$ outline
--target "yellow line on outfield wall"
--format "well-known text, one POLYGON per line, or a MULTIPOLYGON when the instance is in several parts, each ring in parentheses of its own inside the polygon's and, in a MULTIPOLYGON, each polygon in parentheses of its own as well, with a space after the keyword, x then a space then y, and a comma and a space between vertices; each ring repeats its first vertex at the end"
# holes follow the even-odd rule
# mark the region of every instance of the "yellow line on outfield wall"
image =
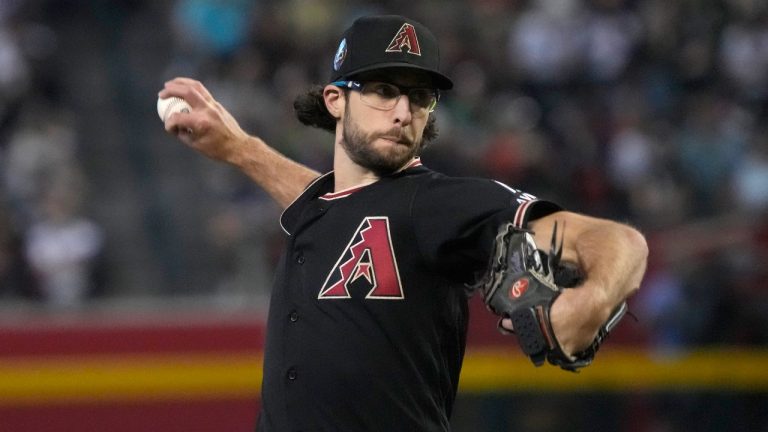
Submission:
POLYGON ((548 365, 537 368, 516 350, 473 350, 467 352, 460 381, 460 391, 467 393, 526 391, 675 391, 687 390, 750 391, 768 392, 768 350, 750 350, 716 349, 674 354, 656 355, 641 350, 609 351, 600 352, 592 365, 576 374, 548 365))
MULTIPOLYGON (((0 359, 0 405, 71 401, 112 401, 190 399, 227 397, 258 397, 262 380, 261 370, 262 358, 257 352, 223 355, 205 354, 169 355, 102 355, 0 359)), ((768 392, 768 350, 704 350, 676 355, 654 356, 642 350, 608 350, 599 353, 594 364, 575 375, 551 366, 536 368, 513 347, 506 349, 468 350, 460 381, 460 391, 466 393, 541 391, 682 391, 695 390, 768 392)))
POLYGON ((232 355, 188 354, 183 356, 149 355, 97 356, 56 358, 0 360, 0 404, 15 403, 37 403, 49 401, 86 401, 90 400, 111 401, 248 396, 257 397, 261 382, 261 355, 232 355))

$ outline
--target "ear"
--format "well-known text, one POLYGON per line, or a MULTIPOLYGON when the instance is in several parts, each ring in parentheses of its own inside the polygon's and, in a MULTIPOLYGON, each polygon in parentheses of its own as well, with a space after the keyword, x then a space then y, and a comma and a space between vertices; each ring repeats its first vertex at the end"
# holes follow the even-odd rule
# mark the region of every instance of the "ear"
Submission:
POLYGON ((344 113, 346 106, 346 99, 343 90, 333 85, 326 85, 323 90, 323 97, 326 108, 333 117, 337 119, 341 119, 344 113))

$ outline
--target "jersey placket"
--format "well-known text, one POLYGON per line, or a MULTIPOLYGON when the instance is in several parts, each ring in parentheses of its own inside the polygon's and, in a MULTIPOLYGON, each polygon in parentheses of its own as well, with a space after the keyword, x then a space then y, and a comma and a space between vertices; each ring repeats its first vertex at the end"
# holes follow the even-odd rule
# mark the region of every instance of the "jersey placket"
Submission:
MULTIPOLYGON (((303 237, 309 235, 306 230, 326 213, 327 208, 330 204, 321 200, 315 199, 306 204, 288 244, 289 252, 286 268, 287 282, 285 286, 286 291, 284 317, 283 343, 285 367, 284 371, 285 401, 288 413, 301 411, 311 401, 307 400, 310 396, 305 393, 302 383, 302 374, 307 372, 307 362, 311 361, 302 350, 302 342, 308 336, 307 331, 309 307, 308 303, 311 299, 312 293, 308 291, 307 284, 313 284, 313 275, 309 274, 307 268, 310 260, 314 258, 304 245, 312 244, 303 237)), ((300 429, 300 418, 295 417, 290 419, 294 424, 296 430, 300 429)))

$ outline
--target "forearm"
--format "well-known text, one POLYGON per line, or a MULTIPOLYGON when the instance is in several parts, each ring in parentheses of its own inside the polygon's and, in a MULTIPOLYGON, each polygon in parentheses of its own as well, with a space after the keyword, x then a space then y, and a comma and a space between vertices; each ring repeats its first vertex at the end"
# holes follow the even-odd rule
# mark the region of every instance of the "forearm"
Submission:
POLYGON ((278 204, 281 208, 285 208, 297 198, 311 181, 321 174, 286 157, 267 145, 263 140, 250 136, 238 143, 238 150, 231 156, 227 158, 227 162, 237 167, 270 195, 278 204))
POLYGON ((272 197, 281 208, 285 208, 297 198, 306 187, 319 173, 289 159, 270 147, 261 139, 250 135, 243 131, 236 120, 208 91, 199 81, 188 78, 179 77, 165 83, 163 89, 157 94, 161 99, 174 96, 182 98, 190 104, 191 111, 184 113, 174 113, 165 120, 165 128, 191 148, 212 159, 229 163, 237 167, 252 179, 272 197))
POLYGON ((578 264, 584 276, 584 282, 577 288, 564 290, 551 307, 552 324, 557 338, 566 353, 579 352, 588 346, 616 307, 638 289, 645 270, 648 251, 644 237, 631 227, 610 221, 567 212, 559 212, 533 222, 537 244, 541 246, 548 244, 554 223, 558 222, 560 229, 564 229, 563 259, 578 264))
POLYGON ((587 323, 598 328, 606 321, 615 307, 634 293, 639 287, 645 270, 648 251, 646 241, 639 232, 627 226, 608 221, 601 221, 580 232, 574 240, 574 246, 579 266, 583 269, 585 276, 583 288, 588 297, 591 320, 587 323))

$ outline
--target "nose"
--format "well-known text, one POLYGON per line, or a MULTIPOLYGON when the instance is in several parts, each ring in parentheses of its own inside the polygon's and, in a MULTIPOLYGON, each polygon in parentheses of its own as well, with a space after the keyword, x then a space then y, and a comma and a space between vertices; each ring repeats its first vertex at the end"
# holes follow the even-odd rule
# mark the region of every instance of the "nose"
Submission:
POLYGON ((409 125, 412 119, 412 115, 411 106, 409 98, 407 94, 402 94, 399 98, 393 110, 395 123, 400 123, 403 125, 409 125))

